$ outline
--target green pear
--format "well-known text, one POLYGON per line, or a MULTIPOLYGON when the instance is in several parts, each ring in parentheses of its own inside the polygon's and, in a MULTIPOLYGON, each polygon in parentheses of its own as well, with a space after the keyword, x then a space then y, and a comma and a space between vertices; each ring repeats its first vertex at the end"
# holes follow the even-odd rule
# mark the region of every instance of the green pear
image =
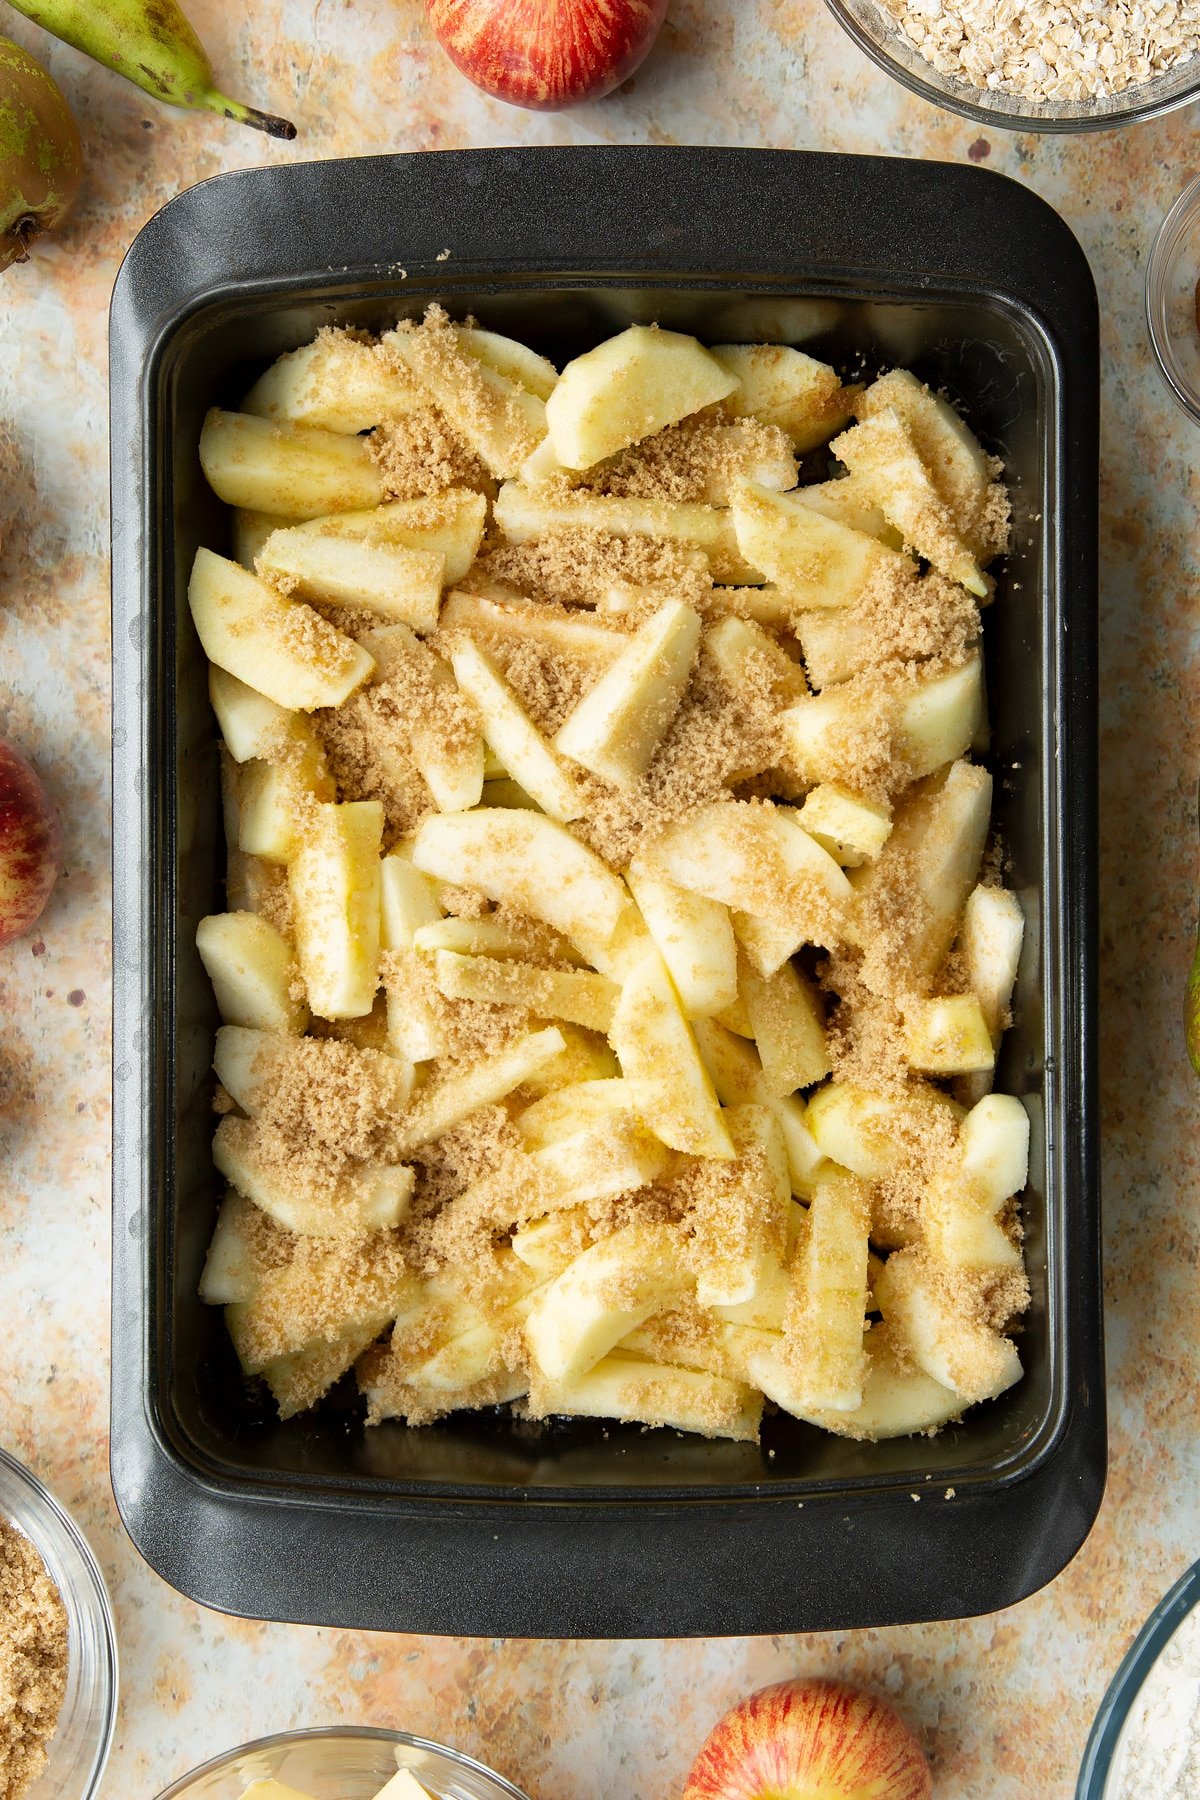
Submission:
POLYGON ((12 0, 18 10, 55 35, 119 73, 162 102, 186 108, 207 109, 287 140, 296 137, 295 127, 289 122, 228 98, 214 88, 212 66, 191 25, 174 0, 12 0))
POLYGON ((0 37, 0 272, 14 262, 27 260, 29 246, 37 236, 59 224, 73 203, 82 178, 83 160, 79 132, 65 98, 49 74, 29 54, 13 42, 0 37))

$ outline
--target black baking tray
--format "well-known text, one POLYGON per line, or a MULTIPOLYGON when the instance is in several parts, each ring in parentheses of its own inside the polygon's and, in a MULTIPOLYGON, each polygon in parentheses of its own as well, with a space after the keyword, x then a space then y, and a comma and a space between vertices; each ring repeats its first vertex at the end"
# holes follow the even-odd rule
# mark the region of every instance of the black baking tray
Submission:
POLYGON ((149 1563, 186 1595, 236 1614, 350 1627, 551 1637, 789 1632, 965 1616, 1010 1604, 1053 1578, 1083 1542, 1101 1500, 1105 1466, 1095 1066, 1097 306, 1086 258, 1059 216, 1022 186, 976 168, 840 155, 670 148, 545 148, 378 157, 223 174, 174 199, 138 236, 116 282, 111 319, 115 860, 113 1483, 126 1526, 149 1563), (431 1428, 363 1430, 351 1393, 283 1426, 245 1390, 219 1314, 195 1298, 219 1189, 211 1166, 210 1059, 217 1014, 192 941, 197 919, 224 904, 216 735, 184 592, 194 548, 227 542, 228 518, 201 478, 196 441, 206 406, 235 402, 264 363, 332 320, 378 327, 435 299, 564 359, 631 319, 658 320, 713 340, 794 341, 849 368, 902 364, 961 399, 988 446, 1004 456, 1015 496, 1015 539, 986 628, 998 821, 1029 927, 1000 1081, 1025 1099, 1033 1124, 1032 1176, 1025 1211, 1033 1305, 1021 1340, 1026 1379, 940 1436, 870 1446, 841 1441, 783 1417, 769 1421, 762 1449, 587 1421, 532 1426, 499 1414, 460 1415, 431 1428))

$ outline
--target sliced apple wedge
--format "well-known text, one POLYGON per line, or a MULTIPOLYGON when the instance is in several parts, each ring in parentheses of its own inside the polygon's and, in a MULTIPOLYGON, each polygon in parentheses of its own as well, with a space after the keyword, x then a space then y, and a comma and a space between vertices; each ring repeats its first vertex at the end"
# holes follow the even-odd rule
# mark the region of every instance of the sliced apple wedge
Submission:
POLYGON ((632 499, 554 488, 530 488, 515 480, 503 484, 494 506, 495 521, 510 543, 519 544, 535 541, 558 532, 575 529, 606 532, 618 537, 647 536, 698 548, 704 552, 716 581, 756 583, 764 573, 740 551, 730 510, 657 498, 632 499))
POLYGON ((912 993, 924 992, 949 950, 957 932, 967 896, 977 879, 990 825, 992 778, 987 771, 967 762, 955 762, 942 777, 934 777, 897 814, 891 838, 876 861, 855 872, 856 905, 847 916, 847 934, 864 948, 871 932, 866 922, 877 905, 895 909, 897 892, 903 892, 904 933, 903 976, 912 993))
POLYGON ((701 1156, 731 1158, 734 1153, 713 1086, 660 954, 652 946, 634 965, 622 985, 609 1036, 642 1118, 669 1147, 701 1156))
POLYGON ((669 973, 688 1018, 716 1015, 736 1002, 738 989, 736 943, 728 909, 719 903, 648 873, 640 856, 636 855, 625 878, 669 973))
POLYGON ((967 898, 957 944, 965 962, 968 985, 979 1000, 994 1044, 998 1045, 1003 1030, 1016 981, 1024 931, 1024 919, 1019 899, 1011 890, 989 885, 975 887, 967 898))
POLYGON ((299 965, 314 1010, 326 1019, 348 1019, 370 1014, 379 984, 381 893, 380 858, 384 807, 376 800, 337 805, 319 805, 288 870, 299 965))
POLYGON ((480 1107, 498 1103, 566 1048, 566 1041, 557 1027, 548 1027, 532 1033, 466 1069, 433 1080, 417 1092, 399 1129, 400 1146, 406 1152, 441 1135, 480 1107))
POLYGON ((778 344, 733 345, 724 344, 714 347, 712 354, 740 384, 727 398, 726 405, 737 414, 750 415, 785 430, 797 451, 804 453, 826 442, 849 419, 856 390, 844 388, 834 369, 796 349, 778 344))
POLYGON ((189 605, 200 641, 209 660, 285 708, 305 711, 338 705, 368 678, 375 666, 371 656, 303 603, 290 599, 228 560, 202 548, 197 553, 188 590, 189 605))
POLYGON ((398 369, 385 363, 376 346, 346 332, 325 329, 307 346, 279 357, 251 388, 242 403, 241 412, 352 435, 373 429, 386 419, 426 404, 421 390, 398 369))
POLYGON ((486 745, 475 707, 468 698, 462 697, 451 667, 406 624, 398 622, 361 633, 359 641, 376 662, 375 683, 398 682, 407 712, 408 752, 428 786, 439 812, 458 812, 477 806, 481 798, 486 764, 486 745))
POLYGON ((413 947, 428 954, 440 951, 452 952, 462 956, 480 956, 545 964, 550 956, 576 963, 582 960, 567 940, 532 921, 515 916, 505 919, 490 916, 479 918, 451 917, 422 925, 413 935, 413 947))
POLYGON ((594 972, 552 970, 527 962, 439 950, 434 953, 435 977, 439 991, 447 998, 478 1001, 523 1008, 539 1017, 564 1019, 588 1029, 606 1033, 610 1027, 618 992, 616 984, 594 972))
POLYGON ((308 1022, 308 1006, 293 993, 297 972, 295 954, 290 944, 268 921, 252 911, 210 915, 199 922, 196 935, 197 949, 213 987, 220 1015, 227 1023, 270 1031, 302 1032, 308 1022))
POLYGON ((996 1397, 1021 1378, 1023 1371, 1019 1355, 1011 1340, 974 1318, 967 1309, 957 1306, 937 1272, 919 1250, 901 1250, 889 1257, 877 1280, 875 1297, 886 1321, 891 1325, 916 1364, 941 1385, 955 1392, 965 1405, 996 1397))
POLYGON ((307 743, 312 727, 295 712, 279 705, 214 663, 209 665, 209 696, 225 746, 236 762, 243 763, 253 758, 268 759, 293 743, 302 730, 307 743))
POLYGON ((538 1295, 525 1323, 525 1336, 537 1368, 552 1382, 571 1381, 586 1373, 630 1331, 690 1289, 691 1279, 682 1260, 679 1234, 663 1225, 634 1223, 601 1240, 582 1253, 538 1295))
POLYGON ((244 1196, 287 1229, 301 1236, 342 1237, 395 1227, 406 1214, 414 1183, 414 1171, 406 1165, 375 1163, 359 1165, 352 1178, 343 1176, 336 1182, 315 1182, 279 1170, 277 1157, 264 1147, 258 1126, 252 1120, 228 1117, 222 1120, 214 1137, 213 1156, 217 1168, 244 1196))
POLYGON ((723 1118, 736 1154, 731 1162, 707 1166, 691 1189, 688 1219, 690 1230, 689 1252, 696 1275, 696 1299, 701 1306, 749 1307, 780 1267, 787 1248, 789 1217, 792 1207, 786 1150, 780 1125, 767 1108, 751 1103, 725 1108, 723 1118))
POLYGON ((376 506, 385 498, 382 479, 363 438, 213 408, 207 415, 201 434, 199 452, 204 475, 219 498, 230 505, 293 520, 376 506))
POLYGON ((571 776, 562 768, 549 745, 487 652, 470 637, 456 640, 450 656, 459 689, 473 701, 480 715, 486 741, 506 770, 547 815, 561 823, 579 817, 587 804, 571 776))
POLYGON ((802 1372, 797 1373, 777 1351, 768 1346, 749 1360, 748 1377, 782 1410, 844 1437, 866 1441, 876 1441, 930 1432, 962 1415, 964 1400, 913 1364, 902 1339, 887 1323, 875 1325, 866 1337, 866 1367, 859 1404, 850 1410, 837 1411, 811 1404, 802 1372))
POLYGON ((938 491, 899 412, 887 406, 853 426, 834 441, 830 449, 868 488, 891 523, 901 532, 905 541, 949 579, 958 582, 978 597, 986 597, 990 589, 972 551, 959 532, 955 518, 938 491))
POLYGON ((930 1184, 922 1210, 923 1239, 933 1256, 948 1267, 980 1273, 1019 1269, 1022 1261, 1020 1244, 996 1217, 1007 1201, 1025 1187, 1028 1176, 1030 1124, 1023 1105, 1013 1096, 989 1094, 976 1104, 961 1123, 956 1161, 930 1184))
POLYGON ((397 951, 412 949, 418 931, 441 921, 442 913, 433 884, 412 862, 411 853, 402 848, 383 858, 381 865, 381 949, 397 951))
POLYGON ((519 341, 504 335, 477 327, 455 326, 454 334, 461 349, 496 372, 523 387, 543 401, 548 400, 558 381, 558 372, 550 361, 519 341))
POLYGON ((611 1353, 574 1380, 539 1384, 531 1411, 535 1418, 555 1414, 616 1419, 736 1441, 758 1442, 763 1396, 746 1383, 732 1381, 712 1374, 611 1353))
POLYGON ((730 615, 708 629, 704 638, 704 653, 713 663, 732 692, 750 704, 761 706, 765 699, 777 707, 790 704, 807 694, 808 688, 802 667, 792 659, 773 636, 755 621, 730 615))
POLYGON ((284 587, 288 593, 309 601, 371 612, 386 620, 400 620, 425 633, 437 627, 446 562, 441 550, 412 549, 391 542, 373 542, 303 526, 283 529, 270 536, 259 554, 258 573, 284 587))
POLYGON ((231 1188, 222 1199, 200 1282, 199 1295, 204 1304, 222 1306, 251 1299, 261 1278, 261 1259, 256 1248, 255 1233, 258 1215, 252 1204, 231 1188))
POLYGON ((737 491, 730 509, 739 549, 745 559, 783 590, 797 610, 846 607, 856 602, 869 581, 884 571, 904 575, 915 573, 915 563, 871 537, 808 507, 796 494, 780 494, 746 483, 737 491))
POLYGON ((553 926, 577 946, 587 961, 597 966, 630 904, 624 885, 593 852, 555 821, 535 812, 480 808, 475 812, 427 818, 416 833, 412 857, 417 868, 440 880, 480 888, 493 902, 508 903, 553 926))
POLYGON ((862 479, 849 474, 819 483, 807 484, 797 490, 796 498, 811 508, 840 523, 874 538, 898 551, 903 549, 903 537, 890 523, 862 479))
POLYGON ((474 593, 469 587, 458 587, 447 596, 442 609, 439 636, 448 638, 462 631, 486 644, 492 639, 516 644, 529 642, 574 660, 602 673, 628 645, 627 634, 594 623, 590 614, 566 614, 541 603, 512 600, 498 600, 474 593))
POLYGON ((743 912, 773 920, 788 929, 798 941, 822 942, 829 932, 829 913, 837 913, 848 904, 853 891, 841 867, 783 809, 770 803, 730 801, 701 806, 658 834, 640 853, 644 866, 657 876, 743 912))
POLYGON ((876 857, 889 837, 892 827, 890 806, 867 801, 836 784, 823 783, 811 790, 798 810, 797 822, 844 867, 858 867, 876 857))
POLYGON ((847 1171, 831 1169, 814 1176, 812 1196, 793 1261, 792 1290, 785 1329, 785 1358, 793 1373, 796 1388, 807 1405, 833 1411, 851 1411, 861 1405, 866 1371, 864 1340, 870 1210, 866 1185, 847 1171))
POLYGON ((572 1083, 542 1097, 524 1108, 514 1122, 528 1148, 535 1150, 600 1125, 610 1124, 621 1115, 636 1115, 637 1109, 634 1091, 628 1082, 618 1076, 572 1083))
POLYGON ((772 1092, 782 1097, 813 1085, 830 1072, 831 1064, 826 1037, 823 1008, 814 984, 788 960, 767 980, 744 959, 739 972, 739 982, 761 1060, 764 1077, 772 1092))
MULTIPOLYGON (((690 674, 700 636, 700 616, 685 603, 669 601, 635 633, 624 650, 572 711, 555 737, 555 748, 563 755, 619 786, 630 787, 641 779, 674 719, 690 674)), ((538 799, 518 768, 509 765, 514 776, 538 799)))
POLYGON ((472 489, 454 488, 416 499, 391 501, 369 510, 341 513, 318 518, 290 529, 313 536, 345 538, 372 545, 387 545, 440 554, 444 557, 444 581, 448 584, 461 580, 472 566, 482 542, 487 518, 486 496, 472 489))
POLYGON ((910 1066, 926 1073, 942 1076, 989 1071, 994 1067, 995 1051, 980 1003, 974 993, 911 1001, 905 1008, 905 1050, 910 1066))
POLYGON ((272 533, 288 524, 287 520, 268 513, 246 509, 233 509, 231 529, 234 560, 253 574, 259 552, 272 533))
MULTIPOLYGON (((936 674, 915 676, 892 689, 886 698, 893 750, 903 756, 908 780, 920 779, 964 754, 982 735, 984 720, 982 663, 977 651, 958 667, 936 674)), ((865 713, 856 684, 827 686, 821 693, 800 700, 781 714, 780 725, 798 779, 810 784, 837 783, 848 754, 863 732, 876 731, 878 722, 865 713)))
POLYGON ((547 426, 557 460, 566 468, 583 470, 734 392, 740 380, 689 335, 635 324, 568 363, 546 405, 547 426))
POLYGON ((854 406, 860 420, 890 409, 902 419, 919 456, 962 536, 983 562, 1004 547, 1003 534, 988 526, 986 516, 993 482, 992 465, 970 428, 945 398, 930 391, 910 371, 893 369, 860 392, 854 406))
POLYGON ((512 477, 546 434, 546 405, 535 393, 462 348, 454 328, 447 323, 431 323, 428 315, 424 324, 414 329, 401 327, 384 334, 380 345, 387 360, 403 368, 419 383, 453 427, 495 477, 512 477))
POLYGON ((304 714, 288 714, 293 723, 288 734, 290 741, 280 746, 284 758, 279 761, 254 760, 242 765, 240 791, 239 848, 243 853, 286 865, 295 853, 312 805, 335 800, 336 786, 328 770, 319 740, 304 714))

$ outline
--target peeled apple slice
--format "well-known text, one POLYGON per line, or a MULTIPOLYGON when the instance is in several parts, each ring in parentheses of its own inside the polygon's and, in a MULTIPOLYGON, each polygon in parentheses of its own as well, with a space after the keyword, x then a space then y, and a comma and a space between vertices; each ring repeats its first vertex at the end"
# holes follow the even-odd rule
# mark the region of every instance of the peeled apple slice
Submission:
MULTIPOLYGON (((700 635, 700 616, 683 602, 668 602, 641 627, 603 676, 574 709, 556 735, 555 749, 590 771, 623 787, 634 786, 644 774, 675 717, 688 680, 700 635)), ((522 781, 518 768, 512 773, 522 781)))
POLYGON ((636 324, 567 364, 546 404, 547 427, 558 461, 568 469, 584 469, 733 393, 739 380, 691 336, 636 324))

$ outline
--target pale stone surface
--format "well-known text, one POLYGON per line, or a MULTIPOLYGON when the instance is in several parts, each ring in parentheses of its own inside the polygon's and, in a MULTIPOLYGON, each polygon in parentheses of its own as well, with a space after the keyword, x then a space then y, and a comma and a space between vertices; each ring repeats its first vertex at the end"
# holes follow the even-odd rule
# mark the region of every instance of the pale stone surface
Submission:
POLYGON ((401 1725, 455 1742, 503 1769, 537 1800, 676 1800, 690 1756, 721 1709, 758 1683, 796 1671, 835 1671, 895 1695, 923 1735, 947 1800, 1068 1800, 1092 1713, 1137 1624, 1200 1548, 1199 1228, 1194 1083, 1184 1053, 1179 1011, 1195 908, 1194 780, 1199 758, 1195 437, 1152 368, 1142 315, 1142 274, 1151 234, 1195 158, 1191 116, 1081 139, 994 136, 910 98, 861 58, 817 0, 677 0, 660 48, 626 93, 570 116, 531 117, 475 96, 428 38, 420 0, 268 0, 253 10, 194 0, 190 10, 229 89, 296 118, 298 143, 278 146, 211 117, 170 113, 12 16, 3 28, 47 55, 78 112, 91 160, 82 202, 68 230, 0 282, 0 423, 16 450, 0 445, 0 728, 35 755, 65 815, 69 868, 37 936, 0 953, 0 1439, 54 1485, 87 1529, 113 1585, 125 1679, 118 1739, 105 1794, 142 1798, 214 1751, 268 1730, 341 1720, 401 1725), (180 188, 224 168, 367 151, 590 141, 683 142, 879 151, 983 162, 1032 185, 1068 217, 1094 263, 1104 316, 1102 963, 1106 1218, 1113 1456, 1101 1523, 1072 1567, 1044 1593, 1005 1614, 973 1622, 812 1638, 568 1645, 421 1640, 231 1622, 180 1600, 146 1569, 119 1527, 107 1480, 109 1001, 106 302, 121 255, 141 223, 180 188))

